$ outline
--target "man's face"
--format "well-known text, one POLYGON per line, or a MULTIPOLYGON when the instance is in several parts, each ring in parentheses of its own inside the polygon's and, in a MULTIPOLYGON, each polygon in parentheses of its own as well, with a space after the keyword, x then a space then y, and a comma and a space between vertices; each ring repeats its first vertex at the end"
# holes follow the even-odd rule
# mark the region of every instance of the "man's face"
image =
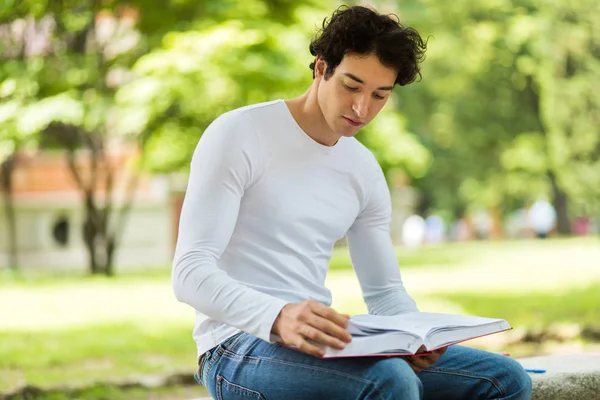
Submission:
POLYGON ((325 80, 326 64, 322 59, 317 61, 315 78, 318 82, 318 92, 317 96, 320 107, 326 121, 333 133, 340 136, 351 137, 355 135, 378 114, 389 98, 392 89, 397 75, 396 71, 383 65, 374 54, 366 56, 346 54, 335 70, 333 75, 325 80))

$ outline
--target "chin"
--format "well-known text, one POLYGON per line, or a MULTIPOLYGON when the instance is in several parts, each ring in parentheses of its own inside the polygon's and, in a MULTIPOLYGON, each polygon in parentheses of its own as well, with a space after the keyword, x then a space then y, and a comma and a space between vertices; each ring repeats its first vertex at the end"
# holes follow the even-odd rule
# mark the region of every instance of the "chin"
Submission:
POLYGON ((360 131, 354 131, 352 132, 341 132, 340 135, 342 137, 346 137, 351 138, 349 137, 353 137, 360 131))
POLYGON ((341 123, 329 124, 329 126, 333 134, 338 137, 345 137, 349 138, 355 136, 365 126, 359 127, 353 127, 344 122, 341 123))
POLYGON ((351 129, 345 128, 347 129, 341 129, 336 133, 342 137, 352 137, 359 133, 361 129, 362 128, 357 128, 351 129))

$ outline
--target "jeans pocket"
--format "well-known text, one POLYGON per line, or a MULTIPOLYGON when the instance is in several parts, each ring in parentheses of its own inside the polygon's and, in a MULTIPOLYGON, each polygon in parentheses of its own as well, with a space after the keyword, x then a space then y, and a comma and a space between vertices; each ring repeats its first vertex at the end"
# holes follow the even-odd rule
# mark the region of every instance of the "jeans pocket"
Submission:
POLYGON ((198 368, 196 373, 198 376, 197 382, 206 387, 207 376, 215 360, 216 350, 218 346, 205 352, 199 359, 198 368))
POLYGON ((223 342, 222 342, 220 346, 225 350, 232 352, 235 352, 235 349, 238 343, 245 336, 244 332, 240 332, 236 334, 227 339, 223 342))
POLYGON ((221 375, 217 375, 216 390, 216 395, 218 400, 228 400, 249 399, 253 399, 266 400, 264 396, 260 392, 246 388, 237 384, 232 383, 227 380, 221 375))

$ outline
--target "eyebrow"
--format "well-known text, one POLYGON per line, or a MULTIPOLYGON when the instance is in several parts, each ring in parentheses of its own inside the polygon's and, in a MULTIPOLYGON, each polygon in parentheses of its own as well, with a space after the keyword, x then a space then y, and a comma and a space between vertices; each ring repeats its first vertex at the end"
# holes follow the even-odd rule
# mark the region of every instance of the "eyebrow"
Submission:
MULTIPOLYGON (((345 73, 342 75, 344 75, 361 84, 364 84, 364 81, 356 76, 350 73, 345 73)), ((384 90, 391 91, 393 88, 393 86, 387 86, 383 87, 380 87, 375 90, 384 90)))

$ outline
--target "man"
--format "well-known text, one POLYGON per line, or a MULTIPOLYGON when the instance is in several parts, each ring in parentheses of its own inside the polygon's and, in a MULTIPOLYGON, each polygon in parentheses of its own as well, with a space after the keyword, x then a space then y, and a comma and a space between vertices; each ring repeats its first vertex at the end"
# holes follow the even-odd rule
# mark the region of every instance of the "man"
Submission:
POLYGON ((330 308, 331 294, 323 285, 334 243, 346 234, 351 256, 370 314, 391 315, 418 309, 403 286, 389 233, 391 210, 389 193, 384 176, 373 155, 353 137, 383 108, 395 84, 404 85, 415 81, 426 46, 418 33, 390 17, 358 6, 338 9, 309 48, 314 56, 314 81, 306 93, 298 98, 249 106, 226 113, 215 120, 204 133, 193 156, 188 188, 182 210, 172 278, 176 297, 195 308, 197 317, 194 333, 199 357, 198 380, 217 399, 255 398, 260 399, 529 399, 532 382, 518 363, 509 358, 457 345, 427 356, 404 358, 323 359, 323 346, 341 348, 352 339, 346 329, 348 317, 330 308))

